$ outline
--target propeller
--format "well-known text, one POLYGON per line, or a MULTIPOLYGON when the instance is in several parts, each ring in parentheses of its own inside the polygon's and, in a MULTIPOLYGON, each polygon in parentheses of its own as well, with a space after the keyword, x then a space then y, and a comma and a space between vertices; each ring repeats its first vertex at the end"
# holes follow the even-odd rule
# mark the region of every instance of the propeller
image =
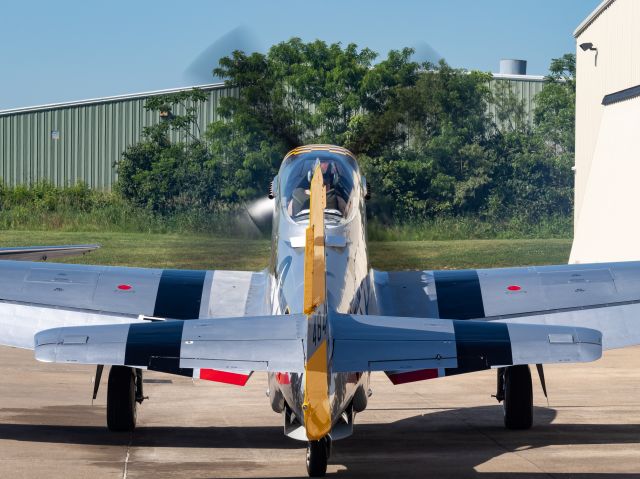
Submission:
POLYGON ((252 222, 262 234, 270 234, 272 226, 275 204, 275 200, 265 197, 256 200, 246 206, 247 214, 252 222))
MULTIPOLYGON (((219 66, 220 59, 231 55, 236 49, 247 53, 263 51, 262 45, 253 32, 245 26, 238 26, 220 37, 203 50, 190 64, 184 72, 184 77, 193 84, 204 84, 223 80, 213 74, 213 69, 219 66)), ((238 227, 246 234, 255 235, 255 227, 262 234, 269 234, 271 231, 274 203, 273 199, 261 198, 245 205, 246 215, 242 214, 238 219, 238 227), (246 230, 246 225, 250 225, 251 231, 246 230)))
POLYGON ((411 60, 415 62, 420 63, 428 62, 433 64, 437 64, 443 57, 430 45, 425 41, 420 41, 413 44, 412 47, 414 50, 411 60))
POLYGON ((185 79, 194 84, 201 84, 222 81, 213 74, 213 69, 219 66, 219 60, 226 56, 230 56, 234 51, 239 50, 249 53, 263 50, 260 42, 250 29, 244 26, 238 26, 220 37, 212 43, 197 56, 186 69, 184 73, 185 79))

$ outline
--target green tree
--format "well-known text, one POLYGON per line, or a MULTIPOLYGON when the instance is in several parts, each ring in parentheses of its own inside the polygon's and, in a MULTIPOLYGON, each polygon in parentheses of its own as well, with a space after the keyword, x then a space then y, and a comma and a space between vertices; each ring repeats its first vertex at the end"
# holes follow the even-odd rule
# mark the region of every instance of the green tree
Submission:
POLYGON ((219 191, 220 200, 225 203, 236 203, 252 199, 261 196, 266 196, 270 179, 274 176, 288 147, 286 142, 270 136, 263 131, 240 127, 235 121, 217 121, 208 126, 206 136, 211 154, 210 164, 219 172, 221 187, 219 191))
POLYGON ((544 88, 535 98, 534 123, 532 131, 515 128, 504 128, 495 136, 493 149, 496 153, 496 162, 493 175, 495 179, 484 211, 490 220, 517 217, 533 222, 552 216, 571 216, 573 204, 573 173, 571 169, 574 162, 575 100, 575 55, 568 54, 552 60, 544 88))
POLYGON ((141 142, 126 149, 117 165, 118 177, 117 190, 122 196, 136 205, 162 212, 166 212, 181 208, 197 206, 210 206, 219 196, 222 180, 212 160, 208 145, 200 139, 200 127, 197 122, 197 106, 207 99, 206 94, 198 89, 150 98, 145 105, 145 109, 158 113, 161 119, 158 123, 144 129, 141 142))
POLYGON ((573 177, 570 164, 561 155, 555 155, 540 135, 534 133, 510 132, 496 137, 494 142, 495 162, 492 175, 493 180, 486 204, 481 213, 489 220, 494 222, 517 218, 527 222, 534 223, 544 218, 571 215, 573 192, 573 177))
POLYGON ((283 156, 291 149, 306 143, 329 143, 349 146, 357 153, 377 148, 383 141, 396 142, 404 133, 394 126, 398 121, 397 109, 392 112, 394 127, 388 128, 379 120, 374 128, 372 119, 391 111, 390 104, 397 99, 397 89, 416 83, 418 65, 409 61, 412 50, 392 51, 384 61, 374 65, 376 54, 368 49, 359 49, 353 43, 345 46, 317 41, 306 43, 297 38, 273 46, 267 54, 235 52, 229 57, 221 59, 215 74, 225 79, 227 85, 238 89, 239 94, 221 99, 219 111, 223 119, 209 125, 206 137, 211 146, 214 163, 221 165, 227 181, 223 190, 223 196, 231 201, 243 200, 265 192, 269 181, 277 171, 283 156))
POLYGON ((575 149, 575 117, 576 83, 575 79, 576 67, 575 54, 566 54, 559 58, 552 60, 544 89, 536 97, 536 104, 534 112, 534 120, 537 131, 553 149, 557 154, 566 153, 573 153, 575 149))
POLYGON ((489 75, 452 68, 443 61, 436 65, 424 65, 414 85, 401 85, 387 105, 385 114, 370 120, 370 124, 384 125, 387 130, 400 130, 402 143, 394 142, 379 143, 368 151, 373 154, 362 164, 376 193, 371 205, 371 211, 377 216, 384 216, 398 221, 419 220, 440 215, 460 214, 477 210, 482 203, 490 182, 492 153, 488 149, 491 131, 487 113, 487 104, 490 98, 489 75))
POLYGON ((414 85, 418 77, 419 64, 409 61, 413 50, 391 51, 383 62, 372 64, 378 54, 366 48, 359 50, 354 43, 343 48, 340 44, 327 44, 321 41, 306 43, 297 38, 272 46, 267 55, 257 54, 247 55, 242 52, 234 52, 232 57, 223 58, 214 73, 226 79, 226 85, 239 88, 238 96, 222 99, 220 111, 225 120, 236 122, 239 128, 263 132, 268 136, 277 139, 290 149, 308 142, 326 142, 344 145, 353 135, 352 128, 365 115, 381 115, 398 97, 397 90, 403 87, 414 85))
POLYGON ((307 43, 295 38, 273 46, 266 54, 237 52, 221 60, 216 72, 235 93, 221 100, 219 111, 221 118, 201 130, 196 114, 206 95, 198 90, 151 98, 145 108, 158 113, 164 120, 144 130, 142 142, 127 149, 118 164, 120 194, 132 202, 164 213, 183 208, 214 208, 236 204, 264 194, 286 151, 302 144, 320 142, 346 146, 359 155, 361 165, 374 192, 368 211, 390 222, 420 221, 441 216, 479 216, 492 221, 506 221, 519 218, 533 223, 547 216, 571 214, 575 83, 575 57, 569 54, 552 61, 545 88, 536 98, 533 126, 526 119, 524 105, 507 82, 495 82, 490 74, 452 68, 443 60, 436 65, 411 62, 412 49, 391 51, 386 58, 376 63, 377 54, 366 48, 315 41, 307 43))

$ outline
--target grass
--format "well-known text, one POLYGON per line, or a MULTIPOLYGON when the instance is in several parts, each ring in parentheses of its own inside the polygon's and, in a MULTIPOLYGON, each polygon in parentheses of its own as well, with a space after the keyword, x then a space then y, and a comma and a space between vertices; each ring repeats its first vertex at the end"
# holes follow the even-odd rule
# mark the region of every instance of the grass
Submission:
POLYGON ((0 230, 91 232, 170 233, 205 233, 219 235, 230 232, 236 237, 250 238, 258 236, 256 227, 250 224, 242 207, 192 208, 179 209, 169 214, 162 215, 141 207, 133 205, 114 193, 93 190, 81 183, 67 187, 58 187, 46 182, 40 182, 33 185, 21 185, 14 187, 5 187, 0 180, 0 230))
POLYGON ((492 220, 482 219, 475 216, 443 217, 399 224, 387 225, 374 220, 368 222, 368 234, 370 240, 379 241, 436 240, 500 239, 566 239, 572 237, 573 227, 571 216, 556 215, 540 219, 536 221, 516 217, 504 220, 492 220))
MULTIPOLYGON (((96 252, 77 258, 69 258, 64 262, 167 268, 260 270, 268 265, 271 244, 269 240, 250 240, 228 239, 199 234, 160 234, 112 232, 2 231, 0 235, 0 246, 53 245, 57 244, 100 243, 103 247, 96 252)), ((521 240, 464 240, 442 241, 373 241, 369 243, 369 254, 372 267, 383 270, 404 270, 473 268, 567 263, 572 240, 566 239, 525 239, 521 240)))
POLYGON ((63 262, 95 264, 186 269, 238 269, 259 270, 266 267, 269 255, 270 245, 267 240, 249 240, 223 239, 203 235, 130 233, 110 232, 106 233, 82 232, 5 231, 0 234, 0 246, 9 246, 71 244, 98 243, 102 246, 99 250, 81 257, 67 258, 63 262))
MULTIPOLYGON (((185 205, 169 213, 161 214, 129 203, 118 194, 93 190, 81 183, 72 186, 58 187, 46 182, 8 187, 0 183, 0 230, 83 232, 105 232, 171 234, 205 234, 246 239, 256 239, 262 236, 250 220, 243 205, 189 206, 185 205)), ((368 234, 371 241, 403 241, 489 239, 540 239, 547 238, 566 239, 572 236, 572 216, 559 214, 534 219, 526 215, 515 215, 511 217, 489 218, 477 214, 456 217, 445 216, 428 219, 407 218, 403 221, 393 221, 389 225, 373 218, 368 225, 368 234)))
POLYGON ((526 239, 522 240, 475 240, 427 241, 369 242, 371 266, 382 270, 462 269, 467 268, 484 268, 567 263, 571 246, 571 240, 559 239, 526 239))

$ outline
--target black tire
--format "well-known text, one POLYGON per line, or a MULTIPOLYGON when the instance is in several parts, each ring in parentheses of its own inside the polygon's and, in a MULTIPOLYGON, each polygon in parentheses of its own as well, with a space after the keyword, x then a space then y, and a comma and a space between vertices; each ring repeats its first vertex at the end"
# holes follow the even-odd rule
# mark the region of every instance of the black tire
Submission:
POLYGON ((330 446, 327 439, 320 439, 322 440, 308 442, 306 460, 307 472, 310 477, 324 477, 326 473, 329 451, 330 446))
POLYGON ((514 430, 522 430, 531 428, 533 421, 533 404, 532 381, 530 371, 528 365, 519 365, 505 368, 504 375, 504 400, 503 404, 504 412, 504 423, 506 428, 514 430))
POLYGON ((107 397, 107 426, 110 431, 131 431, 135 429, 137 416, 136 387, 136 376, 135 371, 131 368, 123 366, 112 366, 109 373, 107 397))
POLYGON ((285 408, 285 400, 283 395, 281 391, 277 390, 271 390, 270 388, 269 397, 270 403, 273 411, 277 413, 282 413, 285 408))
POLYGON ((368 397, 363 386, 359 386, 354 394, 352 401, 353 409, 354 412, 357 413, 363 412, 366 408, 368 404, 368 397))

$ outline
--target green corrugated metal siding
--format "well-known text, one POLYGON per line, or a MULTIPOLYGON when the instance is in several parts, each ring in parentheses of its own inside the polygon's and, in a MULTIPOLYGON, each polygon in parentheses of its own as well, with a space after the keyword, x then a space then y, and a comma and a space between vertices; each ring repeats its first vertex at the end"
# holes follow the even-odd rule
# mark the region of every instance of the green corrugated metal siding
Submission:
MULTIPOLYGON (((0 114, 0 177, 6 185, 31 184, 40 180, 47 180, 59 186, 76 184, 80 180, 92 187, 105 190, 110 190, 116 179, 114 164, 126 147, 139 141, 143 128, 159 121, 158 113, 144 110, 144 103, 149 96, 145 96, 32 109, 27 111, 0 114), (59 132, 59 139, 53 139, 53 131, 59 132)), ((233 94, 235 90, 223 87, 202 88, 209 94, 208 101, 198 106, 198 122, 202 129, 217 118, 217 107, 221 97, 233 94)), ((185 113, 177 109, 176 114, 185 113)))
MULTIPOLYGON (((127 146, 139 142, 143 128, 159 121, 158 113, 144 110, 145 100, 154 94, 147 94, 25 109, 14 111, 0 112, 0 177, 6 185, 31 184, 40 180, 47 180, 59 186, 72 185, 82 180, 92 188, 110 190, 116 180, 116 172, 113 166, 127 146), (52 139, 52 131, 59 131, 59 140, 52 139)), ((198 107, 198 121, 203 131, 208 124, 217 119, 217 108, 221 97, 237 94, 237 90, 215 85, 200 88, 208 92, 209 100, 198 107)), ((492 81, 509 81, 513 90, 525 103, 529 117, 532 122, 535 95, 543 88, 543 81, 532 79, 496 79, 492 81)), ((495 114, 495 109, 490 109, 491 114, 495 114)))
MULTIPOLYGON (((529 124, 532 125, 533 121, 535 105, 535 97, 543 88, 545 83, 544 80, 534 79, 493 78, 489 87, 494 88, 497 82, 508 82, 511 89, 515 94, 517 98, 523 101, 529 124)), ((495 119, 496 111, 495 105, 489 105, 489 112, 495 119)))

